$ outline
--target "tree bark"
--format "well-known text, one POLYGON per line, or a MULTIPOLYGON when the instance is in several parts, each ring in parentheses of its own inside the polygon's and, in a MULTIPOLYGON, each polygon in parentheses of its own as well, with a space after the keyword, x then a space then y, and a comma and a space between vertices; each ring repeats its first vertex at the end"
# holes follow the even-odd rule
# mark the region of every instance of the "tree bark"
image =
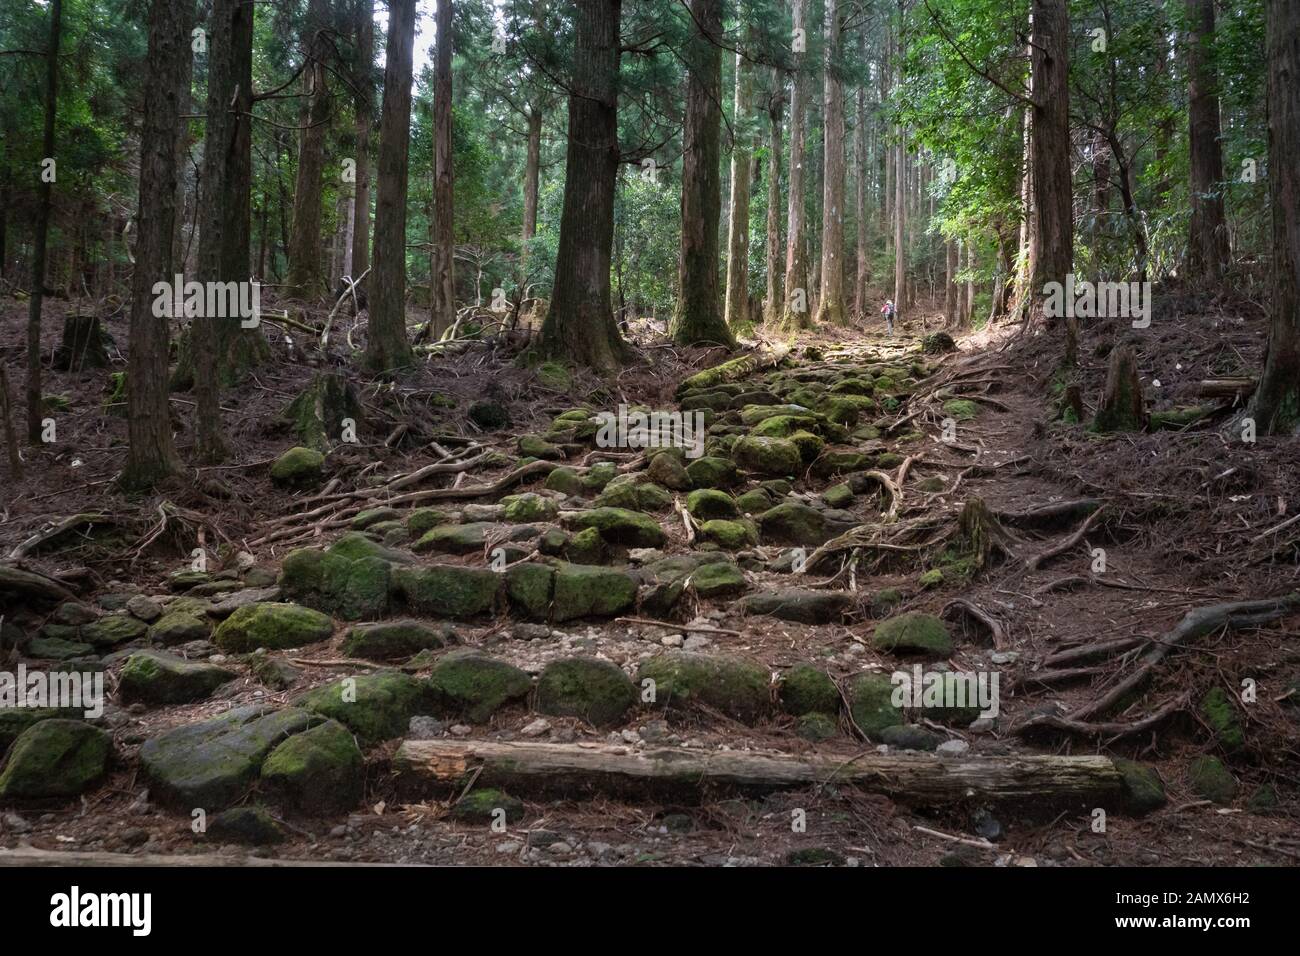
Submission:
POLYGON ((173 0, 152 0, 149 17, 148 62, 150 75, 144 85, 145 100, 142 120, 138 228, 129 323, 129 347, 127 391, 129 447, 121 481, 125 488, 148 489, 181 468, 172 437, 168 389, 168 320, 155 309, 155 282, 174 282, 174 228, 176 212, 176 144, 181 128, 178 78, 189 50, 192 3, 173 0))
POLYGON ((724 323, 733 331, 749 321, 748 308, 750 166, 752 152, 751 127, 752 76, 748 64, 738 50, 735 57, 735 73, 733 137, 728 245, 728 263, 725 296, 724 323))
POLYGON ((355 280, 370 268, 370 142, 374 110, 374 49, 373 0, 358 0, 357 19, 358 69, 357 73, 356 124, 356 178, 353 202, 353 239, 350 264, 350 274, 355 280))
POLYGON ((456 313, 454 286, 454 225, 452 147, 452 23, 454 11, 452 0, 438 0, 436 19, 437 42, 435 65, 434 120, 434 221, 432 250, 430 304, 433 338, 437 340, 454 325, 456 313))
POLYGON ((390 0, 380 133, 373 264, 370 279, 369 307, 370 313, 365 363, 372 372, 385 372, 411 364, 412 354, 407 334, 405 307, 406 269, 406 218, 415 6, 415 0, 390 0))
POLYGON ((1272 226, 1271 310, 1269 340, 1263 373, 1249 410, 1263 434, 1294 434, 1300 425, 1300 6, 1288 0, 1269 0, 1267 11, 1267 85, 1269 137, 1269 185, 1272 226))
POLYGON ((543 114, 536 105, 530 105, 527 116, 528 130, 526 147, 523 220, 522 226, 521 281, 527 283, 527 269, 528 245, 536 234, 540 171, 540 157, 543 114))
MULTIPOLYGON (((804 193, 805 160, 805 126, 807 110, 807 82, 804 73, 805 52, 794 52, 793 57, 793 87, 790 115, 790 164, 788 182, 787 238, 782 319, 782 327, 787 333, 812 327, 808 265, 805 248, 806 234, 806 205, 804 193)), ((794 30, 807 32, 807 0, 794 0, 792 7, 794 30)))
MULTIPOLYGON (((859 85, 856 92, 856 121, 854 139, 856 246, 856 271, 854 301, 854 311, 859 320, 865 319, 867 312, 866 296, 869 270, 866 192, 867 165, 866 128, 867 118, 865 85, 859 85)), ((859 63, 866 64, 865 30, 865 26, 859 30, 857 40, 857 54, 859 63)))
MULTIPOLYGON (((27 359, 26 406, 28 439, 32 444, 40 444, 42 431, 41 338, 41 322, 46 273, 47 246, 53 176, 57 170, 48 179, 42 165, 33 238, 32 277, 27 330, 27 359)), ((62 0, 51 0, 49 10, 50 22, 49 39, 46 57, 46 81, 42 159, 54 160, 57 105, 58 60, 61 37, 62 0)))
POLYGON ((303 73, 304 92, 308 99, 304 127, 301 131, 288 256, 289 260, 285 291, 288 296, 315 299, 324 289, 321 267, 322 254, 320 230, 325 146, 330 108, 325 63, 329 48, 326 30, 327 0, 310 0, 301 34, 308 62, 303 73))
POLYGON ((830 780, 888 796, 906 804, 947 806, 969 800, 1055 807, 1066 805, 1120 807, 1124 798, 1120 773, 1110 758, 1102 756, 1036 756, 948 759, 925 755, 792 755, 777 753, 724 751, 692 751, 681 748, 641 751, 610 745, 583 746, 528 742, 406 740, 393 758, 400 785, 414 791, 431 786, 453 787, 473 778, 479 786, 497 786, 523 792, 549 791, 660 794, 698 800, 715 788, 761 793, 800 788, 830 780))
POLYGON ((844 258, 845 130, 843 88, 838 65, 841 29, 839 13, 839 0, 826 0, 824 13, 823 168, 823 188, 821 278, 817 321, 843 326, 850 325, 850 317, 844 301, 844 258))
POLYGON ((721 64, 722 0, 688 0, 696 31, 689 44, 681 196, 681 236, 678 298, 668 333, 678 345, 715 344, 734 345, 734 339, 719 310, 718 242, 721 211, 720 154, 721 122, 721 64))
POLYGON ((769 143, 767 162, 767 206, 765 251, 766 257, 766 294, 764 304, 764 323, 775 326, 782 317, 781 250, 780 240, 781 216, 782 118, 784 99, 784 74, 778 66, 771 71, 768 105, 769 143))
POLYGON ((1034 210, 1039 249, 1033 283, 1034 296, 1042 297, 1044 285, 1050 282, 1063 283, 1073 267, 1072 188, 1070 157, 1068 70, 1069 42, 1067 0, 1033 0, 1032 88, 1033 96, 1031 147, 1034 210))
POLYGON ((627 353, 612 314, 610 278, 615 188, 619 153, 617 113, 621 0, 577 0, 575 14, 575 52, 569 102, 565 185, 552 298, 542 329, 542 350, 549 355, 607 371, 619 366, 627 353))
POLYGON ((1188 49, 1188 94, 1191 210, 1189 244, 1189 273, 1195 280, 1216 286, 1227 266, 1230 256, 1223 198, 1223 175, 1218 74, 1213 57, 1215 26, 1214 0, 1185 0, 1189 26, 1188 49))

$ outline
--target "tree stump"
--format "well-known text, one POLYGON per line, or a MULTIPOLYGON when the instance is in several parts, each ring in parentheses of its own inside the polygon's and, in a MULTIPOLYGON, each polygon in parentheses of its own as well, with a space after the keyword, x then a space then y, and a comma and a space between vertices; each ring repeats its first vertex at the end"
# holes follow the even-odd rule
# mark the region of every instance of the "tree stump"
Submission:
POLYGON ((352 386, 341 374, 330 372, 316 373, 311 382, 285 410, 284 416, 292 427, 301 445, 326 453, 335 443, 343 440, 344 420, 349 418, 358 429, 362 420, 362 407, 352 386))
POLYGON ((55 350, 54 367, 64 371, 81 371, 86 369, 107 367, 109 361, 105 343, 105 338, 98 316, 69 315, 65 317, 61 345, 55 350))
POLYGON ((1142 389, 1138 373, 1136 358, 1131 346, 1123 345, 1115 348, 1111 353, 1105 389, 1094 422, 1095 429, 1102 432, 1125 431, 1139 431, 1145 427, 1146 419, 1142 389))

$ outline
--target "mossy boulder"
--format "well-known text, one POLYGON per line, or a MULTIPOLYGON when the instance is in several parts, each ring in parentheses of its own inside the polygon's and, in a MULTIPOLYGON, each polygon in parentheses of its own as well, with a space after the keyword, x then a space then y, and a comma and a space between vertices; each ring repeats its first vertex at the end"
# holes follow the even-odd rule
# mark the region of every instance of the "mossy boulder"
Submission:
MULTIPOLYGON (((296 549, 284 557, 278 582, 283 596, 317 610, 337 614, 346 620, 356 620, 383 615, 388 609, 391 586, 392 562, 380 556, 350 556, 363 550, 359 545, 349 544, 340 550, 321 551, 311 548, 296 549)), ((354 538, 364 540, 368 546, 385 551, 389 550, 357 533, 354 538)))
POLYGON ((288 449, 271 466, 271 477, 274 484, 287 488, 310 488, 321 484, 325 456, 317 450, 301 446, 288 449))
POLYGON ((913 724, 886 726, 879 734, 880 741, 896 749, 928 752, 936 750, 943 738, 919 725, 913 724))
POLYGON ((22 732, 12 746, 0 777, 0 799, 33 799, 77 796, 103 777, 107 769, 112 750, 111 738, 105 732, 82 721, 56 718, 37 722, 22 732))
POLYGON ((757 519, 764 541, 770 543, 800 545, 820 545, 834 535, 828 531, 826 519, 823 513, 808 505, 788 500, 758 515, 757 519))
POLYGON ((303 709, 343 724, 365 744, 370 745, 403 735, 412 716, 427 712, 429 700, 424 683, 412 676, 394 671, 381 671, 347 677, 313 689, 301 697, 296 703, 303 709))
POLYGON ((243 707, 199 723, 178 726, 149 739, 139 749, 140 764, 150 784, 151 796, 165 804, 187 811, 199 807, 214 812, 237 802, 256 777, 267 754, 285 739, 306 729, 318 720, 306 711, 295 708, 272 712, 259 707, 243 707))
POLYGON ((343 375, 333 372, 317 372, 307 386, 284 411, 283 418, 289 424, 302 447, 325 453, 335 443, 341 441, 346 420, 350 419, 355 428, 363 421, 363 408, 353 387, 343 375))
POLYGON ((491 611, 501 582, 501 576, 489 570, 450 565, 397 568, 393 574, 393 584, 396 592, 409 608, 415 612, 456 619, 467 619, 491 611))
POLYGON ((597 528, 587 528, 571 536, 566 542, 562 553, 571 563, 589 565, 595 565, 604 563, 608 556, 609 549, 597 528))
POLYGON ((554 500, 534 493, 526 493, 507 496, 500 501, 505 508, 504 517, 507 521, 518 523, 549 521, 557 516, 560 507, 554 500))
POLYGON ((267 810, 260 806, 241 806, 228 809, 216 814, 209 819, 206 834, 209 840, 224 844, 240 844, 256 846, 264 846, 283 842, 286 838, 285 832, 267 810))
POLYGON ((747 597, 743 605, 745 613, 775 617, 779 619, 809 624, 835 623, 841 621, 852 606, 852 598, 847 592, 831 590, 820 590, 793 588, 782 588, 764 591, 747 597))
POLYGON ((1164 786, 1155 770, 1145 765, 1122 758, 1114 758, 1114 763, 1121 776, 1127 806, 1130 811, 1139 814, 1149 812, 1164 806, 1167 800, 1164 786))
POLYGON ((824 670, 807 663, 800 663, 786 671, 779 687, 779 694, 782 707, 787 713, 798 716, 816 712, 831 715, 838 713, 841 698, 835 683, 824 670))
POLYGON ((976 417, 980 411, 977 403, 966 399, 952 399, 945 402, 942 407, 945 414, 958 421, 967 421, 976 417))
POLYGON ((827 714, 819 712, 813 712, 802 715, 796 722, 795 731, 797 736, 804 740, 815 743, 821 742, 834 738, 838 732, 838 725, 835 718, 827 714))
POLYGON ((631 608, 635 603, 638 583, 628 575, 620 571, 603 567, 579 565, 569 563, 560 565, 555 576, 552 609, 553 620, 560 622, 591 616, 613 616, 631 608))
POLYGON ((507 823, 517 822, 525 817, 525 809, 522 802, 500 790, 491 788, 473 790, 459 799, 451 808, 450 814, 453 819, 469 823, 495 822, 500 819, 507 823))
POLYGON ((431 626, 417 620, 401 619, 355 625, 348 630, 341 645, 341 652, 348 657, 370 660, 390 660, 407 658, 423 650, 441 648, 455 641, 455 632, 446 624, 431 626))
POLYGON ((430 507, 414 509, 406 519, 406 526, 412 537, 419 537, 438 525, 450 523, 450 516, 441 509, 430 507))
POLYGON ((682 459, 672 454, 661 453, 655 455, 650 461, 646 473, 648 478, 653 482, 665 488, 675 490, 685 490, 692 487, 690 475, 682 459))
POLYGON ((593 502, 594 508, 617 508, 640 512, 653 513, 663 512, 672 506, 672 495, 662 488, 650 482, 638 482, 631 476, 620 476, 619 480, 611 481, 593 502))
POLYGON ((328 720, 288 739, 271 751, 261 768, 261 778, 264 786, 287 806, 301 813, 327 815, 346 812, 356 806, 362 798, 365 778, 364 758, 351 731, 335 720, 328 720))
POLYGON ((552 470, 547 476, 543 484, 544 489, 558 491, 566 495, 575 496, 583 493, 584 487, 581 476, 573 468, 566 466, 560 466, 552 470))
POLYGON ((727 489, 735 486, 739 481, 739 475, 735 463, 727 458, 715 456, 705 456, 689 462, 685 467, 692 488, 706 488, 727 489))
POLYGON ((757 528, 753 522, 746 519, 742 520, 712 519, 702 523, 698 530, 703 540, 712 542, 729 551, 737 551, 756 545, 758 539, 757 528))
POLYGON ((788 438, 795 433, 801 431, 815 431, 818 427, 819 421, 816 417, 809 415, 776 415, 763 419, 750 430, 751 436, 766 437, 788 438))
POLYGON ((333 632, 333 622, 327 614, 295 604, 266 602, 240 607, 218 627, 213 635, 213 642, 225 651, 239 653, 252 651, 262 647, 272 650, 299 647, 329 639, 333 632))
POLYGON ((943 657, 949 656, 953 650, 953 642, 947 627, 941 619, 932 615, 916 612, 894 616, 878 625, 872 637, 872 644, 878 650, 890 652, 925 654, 943 657))
POLYGON ((647 680, 654 681, 654 706, 672 708, 702 705, 745 723, 754 723, 770 711, 771 703, 769 674, 764 667, 741 659, 680 651, 661 654, 642 663, 635 682, 644 688, 647 680))
POLYGON ((234 671, 206 662, 187 660, 170 654, 150 650, 133 653, 126 661, 119 674, 119 691, 124 701, 158 705, 182 704, 206 699, 221 685, 238 676, 234 671))
POLYGON ((482 552, 486 546, 488 535, 496 531, 498 527, 493 522, 483 521, 477 521, 461 524, 449 524, 436 526, 422 535, 412 546, 416 552, 437 552, 456 555, 474 554, 482 552))
POLYGON ((875 390, 875 386, 868 373, 864 373, 859 376, 853 376, 842 379, 832 384, 829 389, 831 393, 866 396, 871 396, 875 390))
POLYGON ((738 511, 743 514, 759 514, 771 508, 777 502, 777 497, 767 490, 762 488, 756 488, 737 496, 735 500, 738 511))
POLYGON ((822 495, 822 500, 829 506, 833 508, 844 508, 849 506, 855 497, 852 489, 846 482, 829 487, 822 495))
POLYGON ((812 432, 800 430, 790 435, 789 440, 795 445, 799 452, 803 463, 808 464, 816 460, 824 450, 825 440, 812 432))
POLYGON ((690 575, 691 586, 699 597, 709 599, 739 594, 748 589, 748 583, 743 572, 733 564, 726 562, 712 562, 701 566, 690 575))
POLYGON ((687 494, 686 507, 691 516, 700 521, 715 519, 725 519, 739 517, 735 501, 729 493, 714 489, 697 489, 687 494))
POLYGON ((211 632, 211 625, 206 618, 181 611, 169 611, 149 628, 149 637, 152 642, 164 646, 176 646, 195 640, 207 639, 211 632))
POLYGON ((426 684, 435 712, 464 717, 476 723, 486 722, 497 710, 509 703, 522 701, 532 689, 532 682, 527 673, 512 665, 471 650, 450 652, 439 659, 430 672, 426 684))
POLYGON ((521 456, 545 460, 562 460, 565 456, 563 450, 558 446, 539 436, 533 435, 523 435, 518 440, 517 447, 521 456))
POLYGON ((57 719, 82 719, 83 710, 75 708, 36 707, 2 707, 0 711, 0 759, 14 741, 31 726, 44 720, 57 719))
POLYGON ((596 493, 601 491, 618 476, 617 467, 613 462, 598 462, 589 467, 580 477, 582 487, 585 491, 596 493))
POLYGON ((352 518, 350 526, 353 530, 362 531, 369 529, 373 526, 392 521, 399 521, 402 514, 394 508, 384 507, 364 509, 352 518))
POLYGON ((553 661, 544 668, 538 680, 536 698, 536 711, 547 715, 577 717, 599 726, 617 724, 637 701, 636 687, 620 667, 610 662, 593 658, 578 657, 553 661))
POLYGON ((1192 761, 1188 769, 1188 780, 1193 790, 1203 798, 1219 804, 1230 804, 1237 794, 1238 784, 1226 766, 1217 756, 1201 756, 1192 761))
POLYGON ((604 540, 612 544, 639 547, 657 548, 666 543, 667 536, 656 520, 643 513, 622 508, 600 507, 589 510, 573 513, 565 519, 566 526, 580 530, 595 528, 604 540))
POLYGON ((494 431, 506 428, 510 423, 510 415, 504 404, 493 399, 480 399, 471 403, 467 410, 468 417, 480 428, 486 431, 494 431))
POLYGON ((798 447, 788 439, 747 435, 738 438, 732 448, 732 456, 737 465, 745 471, 767 476, 786 476, 798 474, 802 469, 802 459, 798 447))
POLYGON ((867 454, 857 452, 835 451, 827 451, 822 453, 812 465, 812 473, 817 477, 825 479, 850 472, 859 471, 871 467, 873 463, 867 454))
POLYGON ((1199 709, 1202 717, 1214 735, 1216 743, 1227 752, 1237 752, 1245 747, 1245 732, 1232 701, 1228 694, 1220 687, 1215 686, 1201 700, 1199 709))
POLYGON ((902 710, 893 704, 894 686, 889 676, 877 673, 862 673, 851 682, 849 695, 850 711, 855 724, 872 741, 883 742, 881 735, 886 728, 904 724, 902 710))
POLYGON ((533 562, 514 565, 505 572, 506 595, 512 609, 531 620, 546 620, 549 614, 554 587, 555 569, 549 565, 533 562))
POLYGON ((80 640, 97 648, 110 647, 144 637, 148 631, 148 625, 133 616, 125 614, 110 614, 95 621, 81 626, 79 633, 80 640))

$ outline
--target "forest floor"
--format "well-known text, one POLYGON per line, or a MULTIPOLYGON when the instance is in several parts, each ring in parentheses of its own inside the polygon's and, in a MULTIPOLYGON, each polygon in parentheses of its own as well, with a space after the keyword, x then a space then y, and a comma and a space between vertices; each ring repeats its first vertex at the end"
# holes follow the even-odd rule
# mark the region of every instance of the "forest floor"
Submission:
MULTIPOLYGON (((330 640, 269 653, 286 664, 280 687, 249 659, 198 638, 170 651, 233 669, 237 677, 194 703, 153 706, 114 700, 100 723, 113 737, 111 772, 76 801, 49 799, 0 806, 0 847, 144 854, 241 853, 309 860, 542 865, 848 863, 852 865, 1289 865, 1300 859, 1300 612, 1239 629, 1220 626, 1170 651, 1145 684, 1099 714, 1104 733, 1024 727, 1030 718, 1073 713, 1114 687, 1196 607, 1284 596, 1296 590, 1300 525, 1281 526, 1300 505, 1296 442, 1236 440, 1229 407, 1186 427, 1102 436, 1056 415, 1058 338, 1012 326, 958 337, 956 351, 923 355, 921 322, 887 338, 875 325, 806 335, 778 366, 763 365, 732 385, 789 402, 789 390, 856 379, 892 380, 847 436, 827 426, 827 450, 862 453, 901 488, 894 517, 878 480, 854 483, 847 501, 821 498, 849 476, 806 467, 782 499, 869 532, 798 576, 764 520, 759 542, 730 555, 744 582, 710 599, 690 590, 662 617, 635 607, 612 618, 530 623, 505 614, 454 621, 454 641, 535 675, 558 658, 599 657, 634 675, 649 659, 681 649, 742 659, 777 675, 809 661, 836 680, 845 704, 829 737, 811 741, 804 722, 777 707, 743 720, 708 707, 634 708, 606 727, 509 703, 481 721, 421 718, 419 738, 731 751, 843 757, 898 750, 860 737, 847 691, 855 676, 913 665, 872 642, 881 622, 911 611, 941 616, 954 636, 947 668, 1000 675, 998 718, 951 725, 917 718, 925 746, 961 758, 1102 754, 1134 760, 1154 770, 1167 796, 1162 807, 1142 816, 1113 811, 1100 833, 1086 805, 1055 810, 987 804, 979 795, 928 808, 826 781, 758 796, 705 787, 666 798, 587 791, 528 793, 504 832, 454 813, 455 793, 409 794, 395 766, 396 738, 365 745, 364 795, 351 812, 307 815, 275 810, 283 842, 249 849, 193 832, 186 809, 154 799, 138 752, 147 739, 243 705, 290 706, 308 690, 375 667, 340 651, 349 622, 336 618, 330 640), (751 599, 792 587, 846 593, 848 605, 824 623, 807 624, 754 610, 751 599), (975 499, 987 505, 997 546, 981 568, 952 552, 960 513, 975 499), (1229 777, 1210 800, 1199 757, 1222 757, 1229 777), (956 440, 943 441, 957 399, 956 440), (1051 656, 1075 649, 1081 659, 1057 664, 1051 656), (792 829, 792 812, 803 809, 807 829, 792 829)), ((0 556, 56 520, 85 511, 104 515, 34 549, 19 564, 58 579, 97 615, 118 616, 128 597, 144 595, 163 608, 182 597, 174 577, 197 545, 220 555, 194 591, 215 621, 231 612, 213 605, 268 584, 291 549, 326 546, 353 527, 357 504, 418 490, 488 485, 516 472, 519 435, 556 435, 553 419, 576 406, 600 412, 624 403, 673 408, 681 380, 728 357, 720 350, 679 350, 642 329, 637 359, 610 385, 580 373, 567 380, 518 364, 509 349, 478 346, 431 361, 395 384, 357 380, 338 354, 320 355, 298 331, 274 329, 274 360, 222 397, 233 462, 187 474, 146 499, 127 498, 112 483, 125 458, 126 420, 106 405, 109 371, 124 370, 125 320, 105 323, 117 343, 109 369, 45 373, 57 440, 25 453, 25 477, 7 477, 0 516, 0 556), (323 369, 353 380, 366 423, 361 441, 330 451, 325 491, 288 491, 272 484, 268 468, 296 440, 283 410, 323 369), (486 448, 501 451, 470 468, 395 489, 378 482, 434 463, 462 464, 486 448), (481 399, 504 406, 510 424, 485 431, 465 414, 481 399), (236 564, 236 551, 252 555, 260 580, 236 564)), ((1089 410, 1103 389, 1109 343, 1134 343, 1151 410, 1195 405, 1201 379, 1250 374, 1261 365, 1264 319, 1250 304, 1208 303, 1171 293, 1147 330, 1085 327, 1078 378, 1089 410)), ((32 638, 63 619, 56 606, 0 594, 0 613, 14 626, 6 669, 58 666, 30 654, 32 638)), ((666 537, 653 556, 614 545, 600 561, 636 578, 658 556, 702 553, 678 510, 646 507, 666 537)), ((500 523, 498 498, 545 489, 540 471, 497 493, 447 502, 448 521, 500 523)), ((0 298, 0 354, 16 391, 21 386, 24 303, 0 298)), ((115 690, 124 661, 151 641, 148 633, 94 654, 115 690)), ((173 396, 181 457, 189 456, 189 395, 173 396)), ((485 566, 488 545, 437 554, 439 563, 485 566)), ((567 463, 584 473, 602 455, 557 438, 567 463)), ((62 302, 46 307, 46 353, 58 344, 62 302)), ((404 551, 406 530, 388 526, 382 545, 404 551)), ((437 655, 408 661, 406 672, 427 677, 437 655)), ((748 431, 731 409, 719 410, 735 435, 748 431)), ((643 461, 605 455, 632 473, 643 461)), ((758 475, 730 490, 755 491, 758 475)))

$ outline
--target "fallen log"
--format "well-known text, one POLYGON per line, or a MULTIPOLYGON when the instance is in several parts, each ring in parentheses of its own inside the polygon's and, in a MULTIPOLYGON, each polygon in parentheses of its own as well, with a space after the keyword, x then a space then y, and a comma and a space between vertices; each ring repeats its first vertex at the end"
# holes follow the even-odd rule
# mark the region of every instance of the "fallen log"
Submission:
POLYGON ((1244 398, 1250 396, 1255 390, 1257 386, 1257 380, 1249 377, 1237 377, 1235 378, 1209 379, 1202 380, 1198 385, 1196 394, 1201 397, 1232 398, 1244 398))
POLYGON ((1015 756, 953 759, 915 755, 792 755, 772 752, 706 751, 677 748, 642 750, 607 744, 561 744, 530 742, 407 740, 401 744, 392 762, 400 787, 417 791, 434 787, 454 788, 473 778, 476 785, 518 791, 556 791, 570 795, 590 791, 643 795, 653 792, 676 798, 702 797, 715 788, 767 793, 819 784, 857 787, 886 795, 904 804, 956 806, 966 801, 1024 804, 1028 808, 1053 806, 1120 807, 1124 796, 1121 775, 1111 759, 1101 756, 1015 756))
POLYGON ((76 601, 77 597, 69 588, 53 578, 6 564, 0 564, 0 596, 9 595, 19 596, 31 602, 58 603, 64 601, 76 601))

